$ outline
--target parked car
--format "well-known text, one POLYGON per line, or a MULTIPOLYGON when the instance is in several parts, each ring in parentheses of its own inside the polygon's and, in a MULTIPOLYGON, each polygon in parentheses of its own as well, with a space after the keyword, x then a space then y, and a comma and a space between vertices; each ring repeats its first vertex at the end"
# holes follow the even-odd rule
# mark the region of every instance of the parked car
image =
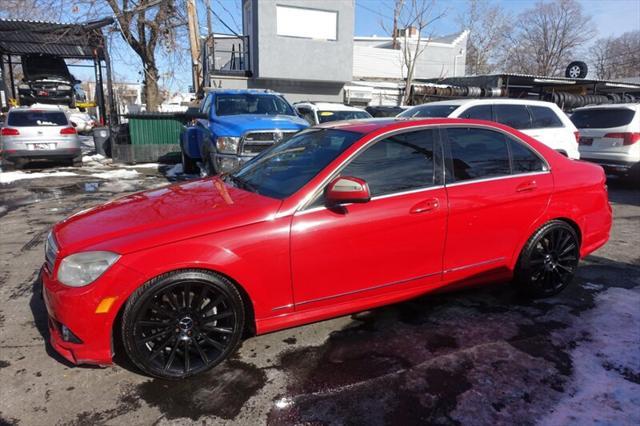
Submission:
POLYGON ((310 125, 314 125, 334 121, 373 118, 370 114, 362 109, 337 103, 317 102, 306 101, 294 103, 294 107, 300 116, 304 118, 310 125))
POLYGON ((376 118, 385 117, 394 117, 408 109, 410 107, 402 106, 367 106, 365 109, 371 116, 376 118))
POLYGON ((398 115, 398 117, 411 118, 442 117, 453 117, 485 120, 498 122, 519 130, 572 159, 580 159, 580 154, 578 148, 579 131, 557 105, 549 102, 530 100, 504 99, 466 99, 441 101, 416 106, 398 115))
POLYGON ((22 59, 23 80, 18 87, 20 105, 29 106, 35 103, 44 103, 65 105, 75 109, 76 101, 84 101, 84 93, 79 85, 79 81, 75 79, 69 71, 63 58, 50 55, 24 55, 22 59))
POLYGON ((193 123, 187 127, 181 136, 183 170, 189 174, 197 171, 196 163, 200 160, 205 174, 212 175, 229 171, 249 160, 272 145, 307 127, 308 123, 297 115, 293 108, 280 94, 266 90, 214 90, 207 93, 197 113, 187 111, 187 116, 195 119, 193 123))
POLYGON ((69 111, 68 116, 69 120, 79 133, 91 133, 96 123, 94 119, 90 115, 85 112, 73 111, 69 111))
POLYGON ((183 378, 208 370, 232 354, 245 333, 261 334, 377 307, 438 290, 485 283, 514 280, 519 289, 534 298, 554 295, 571 283, 580 259, 607 243, 612 219, 602 168, 594 164, 570 160, 527 135, 500 124, 474 120, 434 119, 430 120, 377 120, 331 123, 310 128, 271 148, 227 175, 186 182, 131 195, 74 215, 54 226, 47 240, 42 277, 52 346, 71 363, 109 364, 120 341, 127 356, 146 374, 166 378, 183 378))
POLYGON ((72 165, 81 165, 81 146, 76 130, 69 121, 64 111, 58 108, 38 109, 18 107, 9 110, 7 117, 0 131, 0 149, 3 160, 10 162, 16 167, 20 167, 30 160, 50 160, 65 161, 72 165))
POLYGON ((640 184, 640 104, 615 104, 591 106, 576 109, 571 116, 571 120, 580 132, 579 148, 582 159, 600 164, 607 173, 628 176, 640 184))

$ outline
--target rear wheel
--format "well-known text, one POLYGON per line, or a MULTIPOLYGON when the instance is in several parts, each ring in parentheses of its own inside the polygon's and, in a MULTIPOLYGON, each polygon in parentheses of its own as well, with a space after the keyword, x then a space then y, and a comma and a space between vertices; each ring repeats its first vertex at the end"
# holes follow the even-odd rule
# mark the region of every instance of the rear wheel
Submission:
POLYGON ((515 279, 517 284, 523 292, 532 297, 548 297, 556 294, 563 290, 572 280, 576 272, 579 260, 579 240, 575 230, 566 222, 554 220, 541 227, 529 240, 521 252, 515 274, 515 279))
POLYGON ((185 270, 171 273, 155 278, 134 292, 126 305, 122 320, 122 335, 125 351, 134 364, 144 372, 152 376, 168 379, 182 379, 206 371, 227 358, 238 347, 244 326, 244 308, 241 296, 233 284, 218 274, 196 270, 185 270))

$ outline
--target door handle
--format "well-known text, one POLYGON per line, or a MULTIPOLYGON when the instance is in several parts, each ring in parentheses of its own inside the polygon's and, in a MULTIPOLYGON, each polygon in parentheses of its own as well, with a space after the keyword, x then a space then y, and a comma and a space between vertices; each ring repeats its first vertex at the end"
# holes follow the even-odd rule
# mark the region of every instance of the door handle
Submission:
POLYGON ((420 202, 415 205, 411 208, 410 213, 415 214, 427 212, 437 209, 439 206, 439 200, 436 198, 432 198, 420 202))
POLYGON ((523 192, 532 191, 536 189, 537 189, 537 184, 535 180, 527 182, 521 184, 516 187, 516 192, 523 192))

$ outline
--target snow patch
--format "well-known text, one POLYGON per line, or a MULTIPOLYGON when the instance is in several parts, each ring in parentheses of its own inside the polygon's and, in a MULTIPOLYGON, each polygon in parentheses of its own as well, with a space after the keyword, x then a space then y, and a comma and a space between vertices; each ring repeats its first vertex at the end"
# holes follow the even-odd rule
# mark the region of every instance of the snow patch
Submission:
POLYGON ((128 168, 154 168, 156 169, 160 167, 160 164, 158 163, 142 163, 144 164, 124 165, 119 167, 128 168))
POLYGON ((184 173, 183 170, 183 164, 179 163, 173 166, 166 171, 165 174, 168 177, 176 177, 176 176, 184 173))
POLYGON ((629 289, 611 288, 596 296, 596 308, 579 316, 581 327, 591 330, 597 330, 590 340, 581 343, 572 353, 574 374, 571 386, 576 390, 570 393, 555 406, 553 412, 541 420, 538 424, 566 425, 603 424, 636 425, 640 424, 640 385, 638 381, 640 374, 640 288, 629 289))
POLYGON ((139 174, 136 170, 118 169, 99 173, 94 173, 89 176, 104 179, 130 179, 137 178, 139 174))
POLYGON ((582 287, 587 290, 596 291, 602 290, 605 287, 602 285, 589 282, 587 282, 582 284, 582 287))
POLYGON ((8 184, 20 180, 31 179, 46 178, 50 178, 72 176, 76 176, 77 174, 73 172, 66 172, 62 171, 52 172, 32 172, 15 171, 11 172, 0 172, 0 184, 8 184))

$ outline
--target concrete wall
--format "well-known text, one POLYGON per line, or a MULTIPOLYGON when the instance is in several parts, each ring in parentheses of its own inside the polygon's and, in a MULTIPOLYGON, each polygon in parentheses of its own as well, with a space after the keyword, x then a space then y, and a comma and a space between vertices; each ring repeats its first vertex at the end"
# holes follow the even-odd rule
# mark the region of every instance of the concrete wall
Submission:
MULTIPOLYGON (((383 39, 378 41, 369 39, 360 40, 356 39, 354 46, 353 67, 353 79, 379 78, 402 79, 406 76, 406 71, 403 66, 402 51, 389 48, 390 43, 383 39)), ((458 37, 454 38, 451 43, 445 43, 434 41, 427 44, 425 50, 418 58, 414 78, 419 79, 460 76, 465 73, 467 33, 461 33, 458 37)))
POLYGON ((262 79, 295 80, 338 82, 351 81, 353 61, 354 4, 352 0, 325 0, 321 1, 297 0, 243 0, 243 15, 247 18, 247 8, 251 8, 252 19, 250 23, 245 22, 245 34, 250 34, 251 40, 252 71, 255 78, 262 79), (277 14, 276 5, 337 12, 337 40, 323 40, 277 35, 277 14))
POLYGON ((342 103, 344 99, 344 95, 343 91, 344 83, 340 82, 328 82, 293 80, 267 79, 255 79, 242 77, 214 76, 211 83, 218 87, 228 89, 245 89, 249 88, 258 89, 269 89, 282 94, 291 103, 307 100, 314 101, 339 102, 342 103))

